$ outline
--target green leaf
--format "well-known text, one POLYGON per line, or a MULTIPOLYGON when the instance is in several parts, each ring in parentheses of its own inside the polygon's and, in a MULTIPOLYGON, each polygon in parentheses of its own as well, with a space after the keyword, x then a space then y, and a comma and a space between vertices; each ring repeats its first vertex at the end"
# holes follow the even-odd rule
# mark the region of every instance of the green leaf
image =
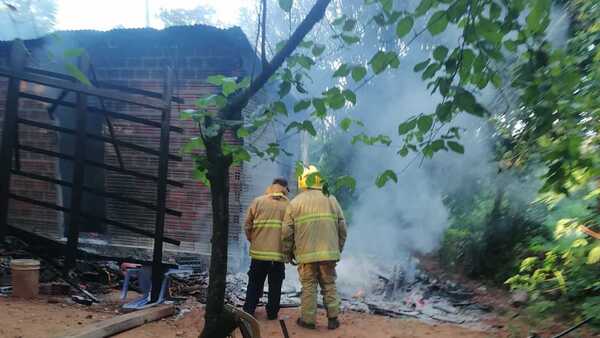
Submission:
POLYGON ((350 31, 354 30, 355 27, 357 22, 355 19, 351 19, 351 18, 346 20, 342 28, 345 31, 350 31))
POLYGON ((421 16, 425 14, 428 10, 432 8, 435 3, 435 0, 422 0, 419 5, 415 10, 415 15, 417 16, 421 16))
POLYGON ((454 141, 447 141, 447 146, 453 151, 457 153, 462 154, 464 153, 464 146, 454 141))
POLYGON ((302 125, 304 130, 306 130, 312 137, 316 136, 316 131, 311 121, 305 120, 302 125))
POLYGON ((587 264, 595 264, 599 262, 600 262, 600 245, 596 245, 589 253, 587 259, 587 264))
POLYGON ((316 57, 320 56, 324 51, 326 48, 326 46, 322 44, 315 44, 312 49, 312 54, 316 57))
POLYGON ((69 48, 71 49, 66 49, 63 54, 65 58, 69 58, 78 57, 82 55, 85 51, 83 48, 69 48))
POLYGON ((347 131, 350 127, 352 123, 352 120, 349 118, 343 118, 340 123, 340 128, 341 126, 342 130, 347 131))
POLYGON ((416 127, 417 120, 414 118, 400 124, 398 128, 398 131, 399 135, 405 135, 416 127))
POLYGON ((354 44, 359 42, 360 40, 360 38, 356 36, 344 34, 342 34, 341 37, 344 42, 348 44, 354 44))
POLYGON ((490 18, 492 19, 496 19, 500 16, 502 9, 499 5, 494 2, 493 1, 490 5, 490 18))
POLYGON ((339 109, 345 106, 346 99, 345 97, 339 90, 327 95, 326 100, 327 105, 333 109, 339 109))
POLYGON ((241 127, 243 128, 239 128, 236 133, 239 138, 244 138, 250 135, 250 131, 248 129, 241 127))
POLYGON ((398 179, 396 174, 394 171, 387 169, 389 170, 386 170, 376 178, 376 186, 380 188, 384 186, 390 179, 397 183, 398 179))
POLYGON ((417 126, 420 132, 424 134, 430 130, 433 124, 433 119, 431 116, 427 115, 421 115, 417 120, 417 126))
POLYGON ((204 144, 201 138, 199 137, 192 137, 189 142, 185 143, 180 151, 184 154, 189 154, 196 150, 203 149, 205 148, 204 144))
POLYGON ((335 19, 332 23, 334 26, 338 26, 344 23, 346 19, 346 15, 345 14, 335 19))
POLYGON ((338 191, 343 188, 347 188, 352 192, 354 192, 356 187, 356 181, 353 177, 344 175, 346 176, 341 176, 336 179, 335 186, 336 191, 338 191))
POLYGON ((92 84, 85 74, 75 65, 69 62, 65 63, 65 67, 69 75, 70 75, 86 86, 93 86, 92 84))
POLYGON ((389 52, 379 51, 370 59, 369 63, 371 66, 374 73, 378 74, 382 72, 389 66, 396 68, 399 66, 399 60, 397 54, 392 51, 389 52))
POLYGON ((222 92, 226 97, 230 95, 236 91, 237 89, 237 84, 232 80, 230 81, 224 81, 222 85, 222 92))
POLYGON ((396 30, 396 34, 398 38, 402 38, 408 34, 411 30, 414 24, 414 19, 410 16, 406 16, 397 23, 396 30))
POLYGON ((455 96, 455 101, 460 109, 464 110, 466 112, 471 113, 475 111, 476 107, 476 100, 474 96, 469 92, 465 90, 460 90, 455 96))
POLYGON ((428 65, 430 61, 430 59, 428 59, 415 65, 414 69, 412 70, 415 72, 419 72, 425 69, 428 65))
POLYGON ((352 68, 352 76, 353 80, 357 82, 362 80, 366 75, 367 71, 365 67, 361 66, 356 66, 352 68))
POLYGON ((297 161, 295 165, 295 176, 297 177, 301 177, 304 171, 304 166, 302 162, 301 161, 297 161))
POLYGON ((309 100, 300 100, 294 104, 294 112, 297 112, 302 111, 306 109, 311 105, 311 101, 309 100))
POLYGON ((448 24, 448 19, 445 11, 439 11, 435 13, 434 13, 430 19, 427 24, 427 28, 432 35, 437 35, 443 32, 446 28, 448 24))
POLYGON ((535 33, 540 31, 544 29, 544 23, 549 15, 550 10, 551 6, 551 0, 533 0, 533 6, 526 19, 528 29, 535 33))
POLYGON ((274 112, 284 115, 288 115, 288 112, 285 104, 281 101, 277 101, 272 104, 272 108, 274 112))
POLYGON ((448 53, 448 48, 444 46, 439 46, 435 48, 433 52, 433 58, 438 61, 440 62, 444 61, 448 53))
POLYGON ((488 41, 495 45, 499 45, 501 43, 503 36, 500 26, 496 23, 490 20, 483 18, 482 17, 477 25, 477 32, 482 36, 488 41))
POLYGON ((346 100, 350 102, 354 105, 356 104, 356 102, 357 98, 355 93, 351 90, 347 89, 345 89, 342 93, 346 100))
POLYGON ((393 0, 379 0, 379 2, 381 5, 384 11, 388 13, 392 11, 393 7, 393 0))
POLYGON ((497 88, 501 88, 502 86, 502 80, 501 76, 497 73, 494 73, 492 76, 491 80, 493 85, 497 88))
POLYGON ((306 69, 310 69, 315 63, 311 58, 305 55, 299 55, 296 60, 302 67, 306 69))
POLYGON ((515 41, 511 40, 508 40, 504 41, 504 46, 508 51, 513 52, 513 53, 517 51, 517 44, 515 41))
POLYGON ((290 12, 293 4, 293 0, 278 0, 280 8, 284 11, 288 13, 290 12))
POLYGON ((278 94, 280 98, 282 98, 284 97, 290 92, 291 88, 291 83, 287 81, 282 81, 280 84, 278 94))
POLYGON ((397 153, 402 157, 406 157, 409 153, 409 150, 407 146, 402 147, 397 153))
POLYGON ((204 168, 196 168, 193 172, 193 178, 199 181, 205 185, 205 186, 210 187, 210 182, 207 175, 208 174, 208 170, 204 168))
POLYGON ((219 86, 220 86, 223 84, 225 77, 226 76, 220 75, 212 75, 207 78, 207 82, 214 85, 219 86))
POLYGON ((439 139, 432 142, 431 142, 430 146, 432 150, 434 153, 439 151, 445 148, 445 144, 443 140, 439 139))
POLYGON ((326 114, 326 103, 324 99, 318 98, 314 98, 312 101, 312 103, 317 112, 318 113, 323 115, 326 114))
MULTIPOLYGON (((232 152, 233 158, 233 163, 236 164, 241 164, 242 162, 246 162, 251 160, 251 156, 247 150, 242 147, 236 147, 236 149, 232 152)), ((268 149, 267 152, 269 151, 268 149)))
POLYGON ((449 122, 452 118, 452 103, 450 102, 445 102, 441 104, 439 104, 436 108, 436 117, 442 122, 449 122))
POLYGON ((348 76, 351 70, 350 68, 347 64, 343 63, 344 64, 341 64, 335 72, 334 71, 333 77, 343 77, 348 76))
POLYGON ((431 63, 422 74, 422 79, 425 80, 433 77, 436 73, 441 67, 441 64, 439 63, 431 63))

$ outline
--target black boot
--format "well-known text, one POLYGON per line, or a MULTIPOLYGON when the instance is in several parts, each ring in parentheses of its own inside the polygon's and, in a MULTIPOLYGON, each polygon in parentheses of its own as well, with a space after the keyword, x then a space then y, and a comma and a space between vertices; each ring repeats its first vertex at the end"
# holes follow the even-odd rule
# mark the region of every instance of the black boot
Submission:
POLYGON ((338 319, 336 318, 329 318, 328 321, 328 329, 330 330, 334 330, 340 327, 340 323, 338 319))
POLYGON ((314 324, 310 324, 305 322, 300 318, 298 318, 297 321, 297 325, 299 325, 301 327, 308 329, 316 329, 316 325, 314 324))

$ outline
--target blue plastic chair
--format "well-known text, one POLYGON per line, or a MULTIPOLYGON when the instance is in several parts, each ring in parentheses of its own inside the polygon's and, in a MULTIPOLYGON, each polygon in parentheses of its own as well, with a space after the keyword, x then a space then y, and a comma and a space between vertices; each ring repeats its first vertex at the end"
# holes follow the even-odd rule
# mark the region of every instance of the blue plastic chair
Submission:
POLYGON ((150 303, 152 286, 151 277, 152 276, 151 267, 147 266, 146 267, 140 268, 128 269, 125 274, 123 285, 121 292, 121 299, 124 300, 126 299, 131 277, 137 277, 140 285, 140 289, 142 292, 142 297, 131 302, 124 304, 122 308, 131 309, 142 309, 163 303, 166 299, 166 293, 170 285, 172 275, 188 275, 193 273, 193 270, 182 266, 176 269, 169 269, 164 275, 158 299, 155 303, 150 303))

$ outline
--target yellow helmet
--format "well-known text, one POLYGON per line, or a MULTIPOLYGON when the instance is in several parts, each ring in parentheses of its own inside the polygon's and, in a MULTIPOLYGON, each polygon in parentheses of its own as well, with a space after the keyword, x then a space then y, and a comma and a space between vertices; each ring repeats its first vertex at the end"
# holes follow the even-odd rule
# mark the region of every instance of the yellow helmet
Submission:
POLYGON ((321 176, 318 169, 313 165, 309 165, 308 167, 304 167, 303 173, 298 179, 298 186, 300 190, 303 190, 311 188, 314 189, 322 189, 323 184, 321 176))

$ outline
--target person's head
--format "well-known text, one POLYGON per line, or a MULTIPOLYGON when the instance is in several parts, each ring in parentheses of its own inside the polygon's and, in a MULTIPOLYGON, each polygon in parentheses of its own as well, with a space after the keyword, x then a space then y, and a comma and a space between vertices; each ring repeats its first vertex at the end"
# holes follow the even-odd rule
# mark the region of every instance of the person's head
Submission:
POLYGON ((288 183, 287 179, 286 179, 282 177, 278 177, 274 179, 272 183, 273 184, 279 185, 285 188, 285 190, 289 192, 288 183))
POLYGON ((304 168, 302 175, 298 179, 298 186, 300 190, 314 189, 318 189, 318 190, 322 189, 323 185, 323 181, 319 171, 314 165, 310 165, 304 168))

